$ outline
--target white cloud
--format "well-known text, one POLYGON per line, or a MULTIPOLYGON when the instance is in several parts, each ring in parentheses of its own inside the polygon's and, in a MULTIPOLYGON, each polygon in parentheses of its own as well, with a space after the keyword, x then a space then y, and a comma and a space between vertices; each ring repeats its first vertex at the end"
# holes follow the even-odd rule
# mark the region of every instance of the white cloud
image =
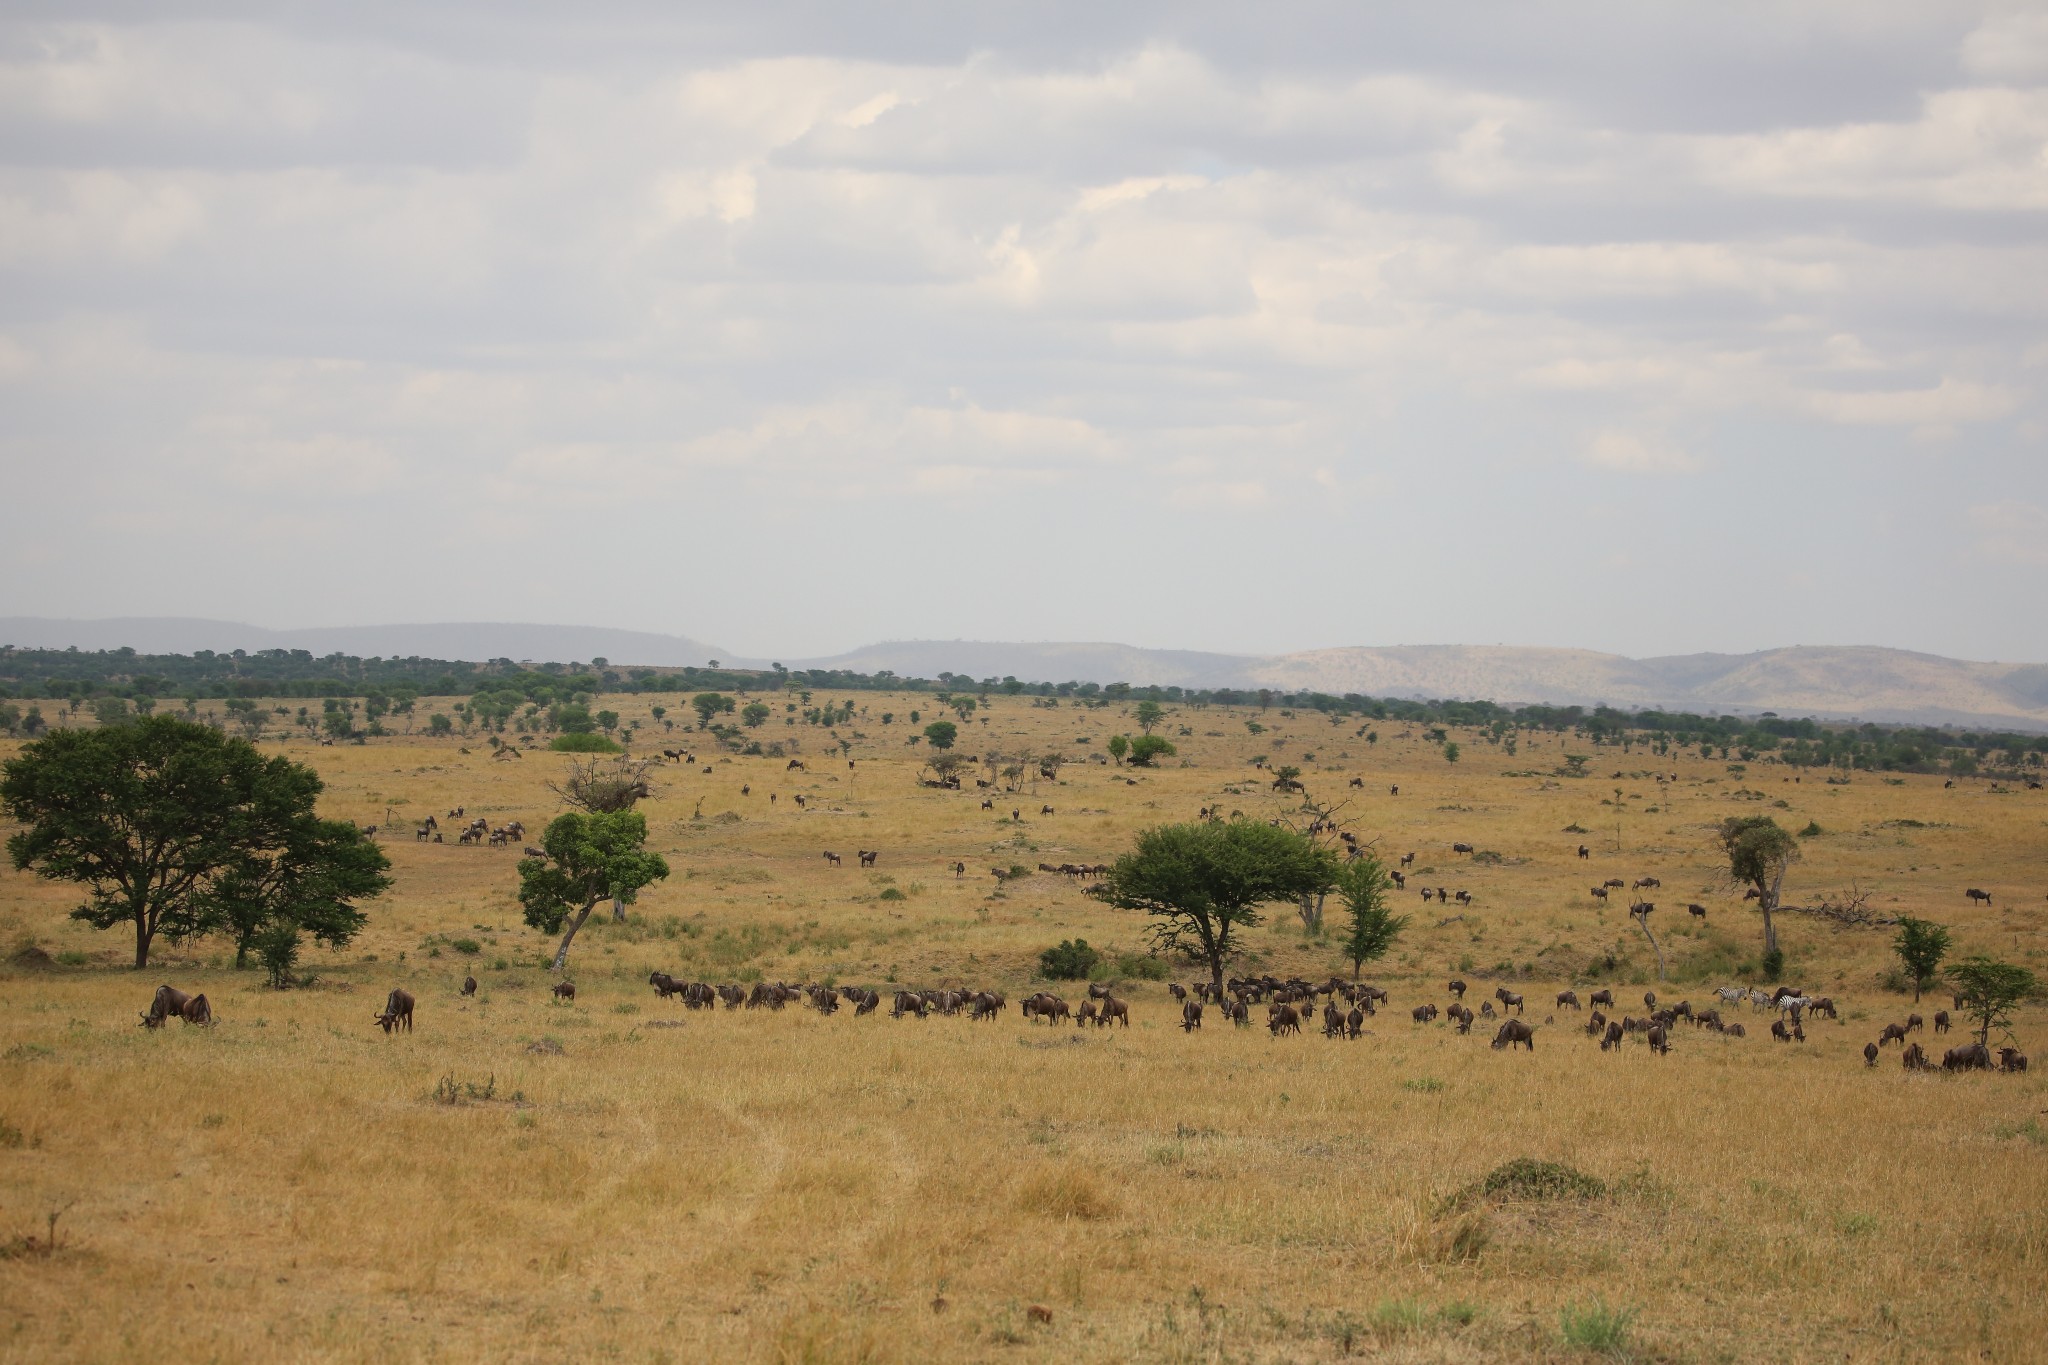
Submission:
POLYGON ((2032 566, 2048 566, 2048 509, 2025 502, 2008 500, 1970 507, 1969 516, 1978 538, 1977 545, 1985 555, 2004 562, 2032 566))
POLYGON ((1807 409, 1828 421, 1856 425, 1949 426, 1954 424, 1989 422, 2009 415, 2019 407, 2019 395, 2006 388, 1944 378, 1931 388, 1852 391, 1813 391, 1803 395, 1807 409))
POLYGON ((1669 475, 1697 472, 1701 462, 1671 442, 1659 436, 1647 436, 1611 428, 1597 432, 1581 453, 1583 461, 1592 466, 1624 473, 1669 475))

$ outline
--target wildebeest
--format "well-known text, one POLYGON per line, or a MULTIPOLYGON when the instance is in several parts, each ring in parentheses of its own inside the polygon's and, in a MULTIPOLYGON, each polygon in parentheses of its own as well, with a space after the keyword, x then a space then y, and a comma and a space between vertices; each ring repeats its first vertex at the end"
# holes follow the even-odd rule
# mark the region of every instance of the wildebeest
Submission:
POLYGON ((1611 989, 1604 988, 1589 995, 1589 1002, 1596 1007, 1601 1006, 1612 1008, 1615 1003, 1611 989))
POLYGON ((1183 1000, 1181 1028, 1186 1032, 1191 1032, 1202 1027, 1203 1004, 1197 1000, 1183 1000))
POLYGON ((1504 987, 1497 987, 1494 995, 1501 1003, 1503 1007, 1503 1014, 1509 1008, 1513 1009, 1519 1014, 1524 1012, 1523 1003, 1523 997, 1520 993, 1510 992, 1504 987))
POLYGON ((1098 1013, 1096 1002, 1092 999, 1082 1001, 1074 1013, 1074 1021, 1077 1027, 1084 1027, 1097 1021, 1098 1013))
POLYGON ((2028 1071, 2028 1060, 2025 1054, 2010 1045, 1999 1049, 2000 1069, 2007 1072, 2022 1073, 2028 1071))
POLYGON ((1452 846, 1452 851, 1457 854, 1470 854, 1475 852, 1475 846, 1468 843, 1460 842, 1455 842, 1452 846))
POLYGON ((1771 1031, 1772 1036, 1776 1041, 1790 1043, 1793 1039, 1793 1033, 1786 1025, 1783 1019, 1772 1022, 1771 1031))
POLYGON ((1112 995, 1103 998, 1100 1010, 1100 1024, 1106 1027, 1114 1020, 1121 1024, 1125 1029, 1129 1027, 1128 1007, 1125 1002, 1112 995))
POLYGON ((1902 1052, 1902 1066, 1908 1070, 1930 1070, 1931 1066, 1920 1044, 1914 1042, 1902 1052))
POLYGON ((1601 1051, 1618 1050, 1623 1040, 1624 1032, 1622 1025, 1619 1021, 1609 1020, 1600 1042, 1601 1051))
POLYGON ((1631 889, 1636 890, 1648 888, 1661 888, 1661 881, 1653 876, 1646 876, 1636 879, 1633 883, 1631 889))
POLYGON ((576 987, 572 982, 564 981, 557 983, 551 990, 551 994, 559 1001, 573 1002, 576 995, 576 987))
POLYGON ((1287 1004, 1276 1004, 1269 1012, 1268 1026, 1272 1036, 1277 1037, 1285 1033, 1300 1033, 1300 1017, 1294 1006, 1287 1004))
POLYGON ((1875 1067, 1880 1054, 1879 1045, 1873 1041, 1864 1045, 1863 1054, 1867 1066, 1875 1067))
POLYGON ((1950 1030, 1950 1017, 1947 1010, 1935 1011, 1933 1018, 1935 1034, 1944 1034, 1950 1030))
POLYGON ((1981 901, 1988 906, 1993 902, 1991 894, 1977 888, 1968 888, 1966 892, 1966 898, 1973 903, 1981 901))
POLYGON ((473 975, 466 975, 461 991, 461 995, 467 997, 474 996, 478 989, 478 983, 473 975))
POLYGON ((841 856, 831 851, 824 851, 822 854, 823 859, 830 865, 835 867, 842 866, 842 860, 841 856))
POLYGON ((1886 1025, 1879 1035, 1878 1047, 1894 1041, 1904 1043, 1908 1031, 1905 1025, 1896 1023, 1886 1025))
POLYGON ((1511 1049, 1516 1044, 1521 1044, 1533 1053, 1533 1029, 1524 1021, 1517 1019, 1509 1019, 1502 1024, 1491 1044, 1493 1050, 1511 1049))
POLYGON ((1647 991, 1643 997, 1646 1008, 1654 1009, 1656 1002, 1656 996, 1654 991, 1647 991))
POLYGON ((1594 897, 1603 901, 1607 900, 1609 895, 1609 890, 1604 886, 1595 886, 1590 888, 1590 894, 1594 897))
POLYGON ((1646 1034, 1646 1041, 1652 1051, 1659 1054, 1668 1054, 1670 1048, 1668 1031, 1664 1025, 1658 1024, 1650 1027, 1646 1034))
POLYGON ((1577 853, 1578 857, 1583 860, 1590 859, 1590 851, 1588 846, 1582 844, 1578 846, 1577 853))
POLYGON ((1460 979, 1453 979, 1447 983, 1447 990, 1461 1000, 1467 989, 1467 983, 1460 979))
POLYGON ((373 1017, 387 1035, 400 1028, 407 1032, 412 1031, 415 1000, 411 994, 401 988, 395 988, 388 994, 385 1011, 373 1017))
POLYGON ((1472 1011, 1460 1003, 1454 1003, 1446 1009, 1446 1016, 1457 1024, 1457 1032, 1461 1034, 1468 1034, 1474 1018, 1472 1011))
POLYGON ((1708 914, 1706 907, 1696 903, 1689 903, 1686 908, 1690 915, 1695 918, 1704 920, 1708 914))
POLYGON ((183 1010, 192 997, 167 984, 162 984, 155 991, 149 1011, 141 1015, 142 1026, 149 1028, 160 1028, 173 1015, 183 1018, 183 1010))
POLYGON ((1411 1012, 1412 1020, 1417 1023, 1425 1023, 1433 1021, 1439 1012, 1434 1004, 1425 1004, 1414 1008, 1411 1012))
POLYGON ((857 850, 860 867, 874 867, 879 856, 878 851, 866 850, 857 850))
POLYGON ((1947 1050, 1942 1063, 1943 1070, 1952 1071, 1974 1069, 1993 1069, 1988 1048, 1983 1043, 1972 1043, 1963 1047, 1947 1050))
POLYGON ((1576 1010, 1583 1008, 1575 992, 1568 989, 1557 994, 1555 998, 1555 1005, 1560 1008, 1570 1008, 1576 1010))

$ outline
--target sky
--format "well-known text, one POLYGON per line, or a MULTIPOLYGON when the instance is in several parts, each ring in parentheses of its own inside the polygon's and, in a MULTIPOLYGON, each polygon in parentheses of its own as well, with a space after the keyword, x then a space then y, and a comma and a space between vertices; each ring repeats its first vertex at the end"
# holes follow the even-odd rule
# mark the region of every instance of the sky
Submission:
POLYGON ((2048 661, 2048 4, 1236 3, 453 3, 0 2, 0 615, 203 615, 276 626, 517 619, 679 632, 752 656, 819 656, 885 638, 1091 640, 1245 653, 1408 642, 1574 646, 1638 655, 1872 643, 1982 659, 2048 661))

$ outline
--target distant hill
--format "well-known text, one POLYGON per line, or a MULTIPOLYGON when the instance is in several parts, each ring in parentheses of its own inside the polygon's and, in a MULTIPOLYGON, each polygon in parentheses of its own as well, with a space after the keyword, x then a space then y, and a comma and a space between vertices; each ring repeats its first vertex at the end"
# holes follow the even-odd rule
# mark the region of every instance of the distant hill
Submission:
POLYGON ((480 662, 498 658, 539 661, 586 662, 601 656, 611 663, 670 667, 741 662, 715 646, 680 636, 597 627, 503 623, 400 624, 276 630, 202 618, 115 618, 79 621, 26 617, 0 617, 0 643, 32 648, 112 649, 127 646, 144 653, 190 653, 201 650, 307 649, 319 657, 338 652, 363 657, 423 657, 480 662))
MULTIPOLYGON (((931 678, 945 671, 975 677, 1214 688, 1306 690, 1379 696, 1748 713, 1760 712, 1887 722, 2048 729, 2048 665, 1965 661, 1881 647, 1791 647, 1746 654, 1698 654, 1638 659, 1586 650, 1493 646, 1360 646, 1263 656, 1152 649, 1109 643, 910 640, 886 642, 822 659, 785 659, 794 668, 824 668, 931 678)), ((720 662, 743 667, 764 665, 688 637, 593 627, 503 623, 411 624, 276 630, 202 619, 149 618, 73 621, 0 617, 0 644, 171 653, 289 648, 364 656, 579 661, 603 657, 613 665, 676 667, 720 662)))

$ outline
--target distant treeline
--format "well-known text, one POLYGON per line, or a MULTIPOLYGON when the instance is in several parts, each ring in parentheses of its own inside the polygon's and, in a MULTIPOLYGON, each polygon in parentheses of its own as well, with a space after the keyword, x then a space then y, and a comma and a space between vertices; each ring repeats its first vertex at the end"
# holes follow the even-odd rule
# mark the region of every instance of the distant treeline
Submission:
POLYGON ((362 698, 379 710, 408 710, 416 697, 470 697, 484 717, 505 718, 519 705, 583 704, 604 693, 692 695, 705 692, 872 691, 1032 697, 1042 706, 1065 701, 1088 707, 1143 700, 1194 707, 1222 706, 1322 713, 1336 723, 1356 717, 1362 738, 1373 721, 1422 725, 1440 742, 1451 728, 1480 731, 1483 739, 1514 752, 1516 736, 1526 732, 1565 733, 1592 744, 1664 755, 1677 751, 1744 762, 1764 760, 1804 767, 1963 773, 2042 767, 2048 734, 1793 719, 1541 705, 1512 707, 1484 701, 1402 699, 1263 689, 1205 689, 970 677, 943 671, 934 680, 826 669, 648 668, 614 668, 602 657, 564 664, 315 655, 305 650, 145 655, 128 648, 104 651, 43 650, 0 647, 0 698, 18 719, 21 704, 49 700, 71 707, 104 696, 143 701, 265 698, 362 698))

